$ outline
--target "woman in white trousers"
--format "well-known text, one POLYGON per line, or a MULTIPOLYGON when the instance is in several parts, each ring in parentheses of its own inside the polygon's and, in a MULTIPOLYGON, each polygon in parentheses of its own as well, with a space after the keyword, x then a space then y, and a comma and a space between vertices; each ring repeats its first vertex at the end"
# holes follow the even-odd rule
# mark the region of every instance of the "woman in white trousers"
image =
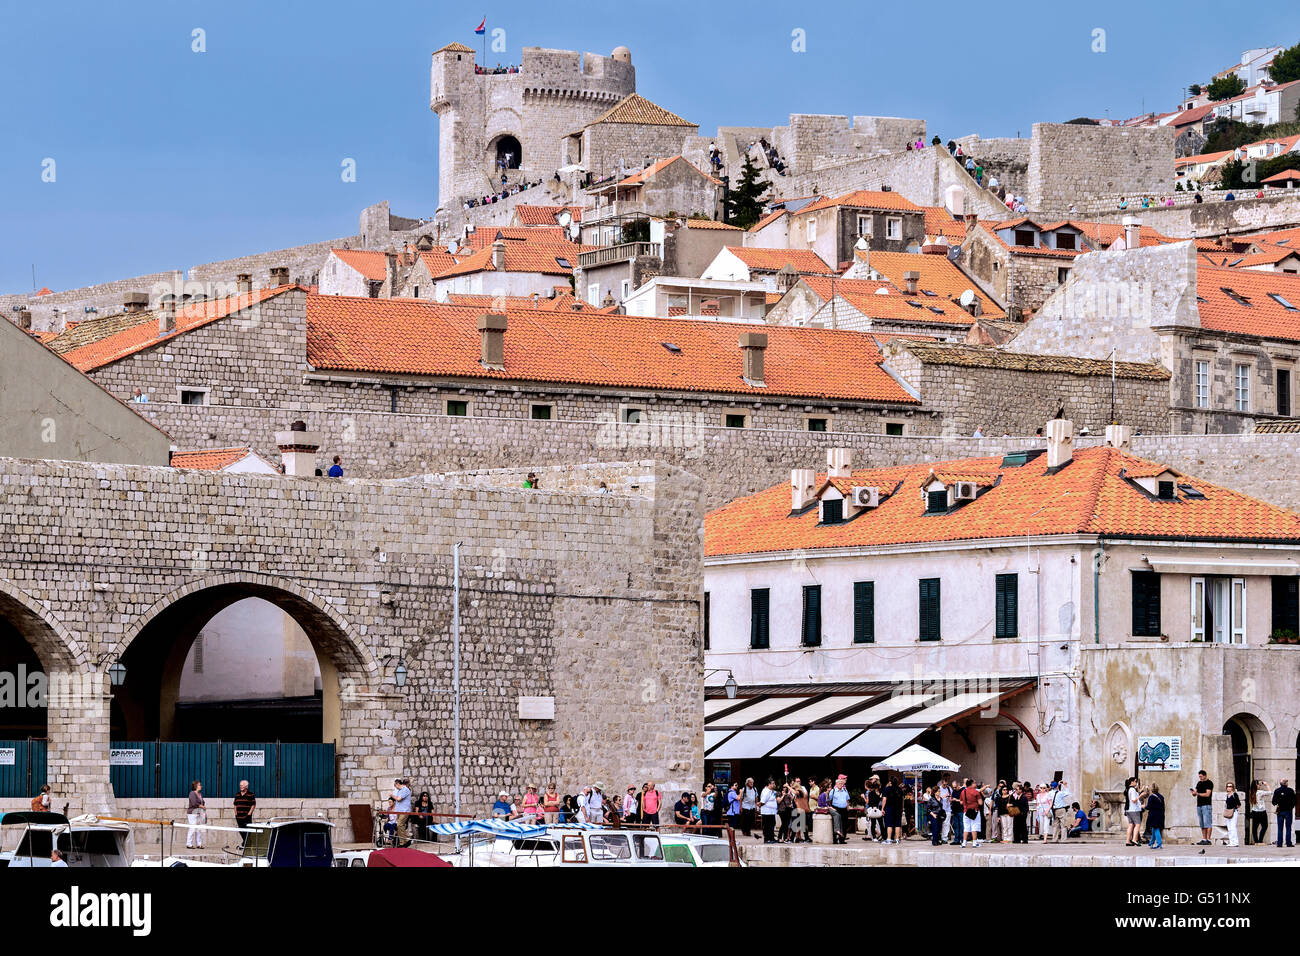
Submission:
POLYGON ((1227 831, 1227 844, 1230 848, 1239 846, 1239 821, 1241 814, 1242 801, 1235 789, 1235 783, 1229 782, 1226 786, 1226 792, 1224 818, 1224 825, 1227 831))
POLYGON ((203 835, 205 831, 196 828, 206 823, 205 801, 202 795, 202 782, 194 779, 188 801, 187 820, 190 826, 187 832, 186 848, 203 848, 203 835))

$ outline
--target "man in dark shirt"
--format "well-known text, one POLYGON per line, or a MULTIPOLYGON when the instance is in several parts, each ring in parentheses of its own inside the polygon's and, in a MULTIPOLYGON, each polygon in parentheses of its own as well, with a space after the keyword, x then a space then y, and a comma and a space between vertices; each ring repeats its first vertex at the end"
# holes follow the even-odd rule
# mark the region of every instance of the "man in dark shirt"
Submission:
POLYGON ((685 826, 691 823, 691 816, 689 798, 689 792, 683 792, 680 799, 674 805, 674 822, 678 825, 685 826))
POLYGON ((342 460, 340 455, 333 456, 333 462, 328 471, 328 476, 332 478, 339 478, 343 477, 343 469, 341 464, 342 460))
MULTIPOLYGON (((251 824, 254 810, 256 805, 256 800, 247 780, 241 780, 238 792, 233 801, 236 823, 237 827, 246 828, 251 824)), ((246 844, 247 832, 241 832, 241 847, 246 844)))
POLYGON ((1188 790, 1196 796, 1196 808, 1198 819, 1198 824, 1201 829, 1202 838, 1197 845, 1210 845, 1214 826, 1212 806, 1213 792, 1213 783, 1208 777, 1206 771, 1202 770, 1198 772, 1198 780, 1195 786, 1188 790))
POLYGON ((1281 848, 1284 844, 1284 836, 1283 832, 1285 827, 1285 847, 1292 847, 1292 828, 1293 816, 1297 801, 1297 794, 1288 784, 1288 778, 1282 778, 1273 793, 1271 802, 1275 809, 1277 821, 1277 836, 1276 845, 1281 848))

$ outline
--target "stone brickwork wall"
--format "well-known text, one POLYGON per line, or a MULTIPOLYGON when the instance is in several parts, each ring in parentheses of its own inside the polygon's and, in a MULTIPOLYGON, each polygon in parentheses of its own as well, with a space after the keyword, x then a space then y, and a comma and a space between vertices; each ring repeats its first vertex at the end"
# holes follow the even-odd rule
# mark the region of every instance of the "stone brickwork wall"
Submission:
POLYGON ((70 290, 58 291, 47 295, 21 294, 0 295, 0 312, 7 320, 17 323, 18 315, 15 305, 31 313, 33 331, 62 331, 66 323, 117 314, 123 311, 124 296, 129 293, 143 293, 151 295, 151 304, 156 304, 160 288, 182 294, 183 276, 179 270, 173 270, 102 283, 70 290), (97 312, 88 314, 85 308, 95 308, 97 312))
POLYGON ((556 779, 568 788, 597 778, 621 784, 652 778, 679 787, 702 773, 700 481, 674 468, 651 462, 611 466, 610 473, 638 474, 634 493, 625 479, 600 497, 578 477, 554 480, 558 490, 525 490, 434 476, 391 482, 253 476, 0 459, 0 536, 12 544, 0 558, 0 611, 34 647, 48 672, 88 678, 88 697, 50 703, 50 782, 79 809, 101 812, 112 803, 108 788, 108 681, 91 663, 121 654, 155 617, 192 595, 201 598, 232 589, 278 602, 301 622, 317 649, 337 669, 341 693, 340 796, 366 800, 377 782, 402 772, 425 783, 445 809, 451 795, 451 549, 461 539, 462 735, 466 808, 485 808, 499 787, 556 779), (555 696, 555 720, 520 720, 519 696, 555 696), (398 689, 391 673, 395 657, 406 661, 410 679, 398 689))
POLYGON ((1035 123, 1032 132, 1028 170, 1027 203, 1031 211, 1067 207, 1072 202, 1113 199, 1126 195, 1163 194, 1173 189, 1174 129, 1166 127, 1136 128, 1043 123, 1035 123))
POLYGON ((974 157, 977 163, 984 167, 986 183, 994 177, 1012 193, 1023 196, 1028 188, 1031 140, 1022 138, 993 138, 985 139, 973 134, 954 140, 963 147, 964 154, 974 157))

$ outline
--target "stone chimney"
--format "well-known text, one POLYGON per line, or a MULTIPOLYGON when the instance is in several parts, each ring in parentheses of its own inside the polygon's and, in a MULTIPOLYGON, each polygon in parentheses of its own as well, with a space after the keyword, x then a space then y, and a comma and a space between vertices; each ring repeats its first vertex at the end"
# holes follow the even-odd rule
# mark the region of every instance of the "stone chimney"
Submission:
POLYGON ((242 294, 246 294, 251 293, 253 289, 252 282, 252 275, 247 273, 242 273, 237 275, 237 293, 242 294))
POLYGON ((787 292, 798 282, 799 274, 788 262, 775 274, 776 291, 783 294, 787 292))
POLYGON ((1070 420, 1062 419, 1053 419, 1047 423, 1045 433, 1047 441, 1047 465, 1049 469, 1059 468, 1067 464, 1072 460, 1073 438, 1073 425, 1070 420))
POLYGON ((833 448, 827 450, 827 472, 828 478, 847 478, 851 476, 852 468, 852 450, 847 448, 833 448))
POLYGON ((503 314, 483 313, 479 318, 477 324, 481 334, 481 364, 487 368, 504 369, 504 337, 507 326, 507 317, 503 314))
POLYGON ((1118 424, 1109 424, 1105 430, 1105 436, 1106 444, 1117 449, 1129 450, 1131 446, 1132 427, 1118 424))
POLYGON ((123 311, 127 313, 137 313, 147 310, 149 302, 149 297, 147 293, 141 292, 128 292, 123 297, 123 311))
POLYGON ((791 511, 799 511, 812 502, 815 489, 816 473, 814 469, 792 469, 791 474, 791 511))
POLYGON ((17 324, 19 328, 25 331, 30 331, 32 326, 32 315, 30 311, 24 310, 18 313, 18 317, 17 324))
POLYGON ((767 333, 747 332, 741 334, 739 338, 739 345, 742 351, 743 360, 742 365, 742 375, 746 381, 757 384, 762 384, 765 380, 765 352, 768 342, 767 333))
POLYGON ((158 335, 165 335, 175 331, 176 325, 176 301, 174 295, 168 294, 161 298, 157 309, 158 325, 158 335))
POLYGON ((1137 249, 1141 247, 1140 237, 1141 219, 1134 216, 1124 216, 1122 220, 1124 235, 1125 249, 1137 249))
POLYGON ((291 424, 289 430, 276 432, 275 437, 276 443, 281 455, 285 475, 292 477, 314 477, 316 455, 322 443, 321 435, 307 431, 305 422, 298 420, 291 424))
POLYGON ((505 263, 506 245, 503 239, 497 238, 492 244, 492 264, 494 269, 498 271, 505 271, 505 263))
POLYGON ((904 274, 905 290, 908 295, 916 295, 918 291, 918 287, 920 275, 918 271, 906 271, 904 274))
POLYGON ((288 267, 280 266, 270 268, 270 282, 273 287, 285 285, 289 284, 289 271, 288 267))
POLYGON ((618 304, 613 296, 611 291, 607 290, 606 294, 602 301, 602 308, 609 308, 618 304))

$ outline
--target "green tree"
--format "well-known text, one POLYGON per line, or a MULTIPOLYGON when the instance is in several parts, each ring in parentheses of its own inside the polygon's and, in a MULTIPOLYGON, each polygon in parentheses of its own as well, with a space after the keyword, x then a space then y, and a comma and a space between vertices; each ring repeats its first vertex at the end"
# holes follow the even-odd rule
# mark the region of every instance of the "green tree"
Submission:
POLYGON ((1269 76, 1274 83, 1286 83, 1300 78, 1300 43, 1278 53, 1269 67, 1269 76))
POLYGON ((1239 95, 1245 90, 1245 84, 1234 72, 1212 81, 1207 90, 1210 101, 1219 101, 1239 95))
POLYGON ((1198 96, 1202 91, 1202 85, 1193 83, 1188 89, 1191 96, 1198 96))
POLYGON ((763 198, 771 188, 771 183, 758 179, 758 170, 747 155, 743 164, 739 181, 729 192, 726 202, 726 221, 741 228, 749 228, 761 218, 764 209, 763 198))

